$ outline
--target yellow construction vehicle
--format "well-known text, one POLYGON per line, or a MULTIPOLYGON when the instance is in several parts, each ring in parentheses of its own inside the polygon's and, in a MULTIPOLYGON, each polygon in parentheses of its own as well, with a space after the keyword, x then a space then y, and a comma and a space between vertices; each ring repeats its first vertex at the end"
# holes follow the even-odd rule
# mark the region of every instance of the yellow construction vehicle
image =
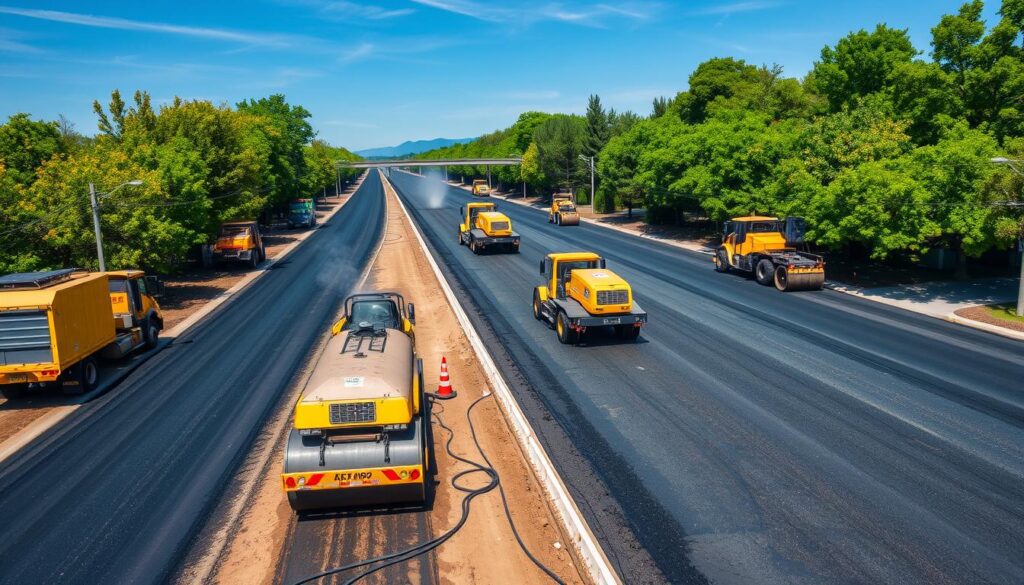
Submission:
POLYGON ((417 357, 414 340, 414 306, 392 291, 355 294, 345 300, 343 317, 332 326, 330 337, 295 405, 293 424, 286 447, 282 483, 290 504, 295 511, 363 505, 421 502, 425 499, 428 447, 422 360, 417 357))
POLYGON ((476 255, 491 249, 499 249, 512 252, 518 252, 520 244, 520 235, 512 230, 512 224, 510 218, 506 215, 497 211, 497 205, 492 202, 472 202, 459 209, 461 219, 458 237, 459 244, 468 246, 476 255))
POLYGON ((473 196, 478 197, 488 197, 490 194, 490 187, 487 180, 477 179, 473 181, 471 192, 473 196))
POLYGON ((575 204, 575 199, 572 193, 556 193, 552 195, 552 202, 549 211, 549 215, 548 222, 558 225, 566 225, 570 226, 579 225, 580 221, 580 216, 575 204))
POLYGON ((12 274, 0 277, 0 388, 9 398, 21 394, 31 386, 58 382, 66 393, 81 393, 93 390, 99 382, 98 359, 119 359, 140 348, 156 348, 164 317, 155 297, 160 295, 162 286, 157 279, 137 270, 91 273, 76 268, 43 272, 12 274))
POLYGON ((632 341, 639 337, 640 329, 647 321, 647 313, 640 308, 633 298, 631 287, 627 282, 606 268, 606 261, 597 254, 586 252, 548 254, 540 263, 540 273, 545 276, 545 284, 535 287, 533 295, 533 312, 536 319, 545 321, 555 328, 559 341, 565 344, 575 344, 590 327, 614 327, 617 334, 623 339, 632 341))
POLYGON ((717 272, 727 272, 733 269, 753 273, 758 283, 765 285, 774 284, 779 291, 819 290, 824 282, 824 259, 820 256, 797 250, 797 246, 803 243, 806 227, 804 218, 788 217, 783 220, 775 217, 761 216, 737 217, 725 223, 722 242, 713 259, 717 272))
POLYGON ((242 262, 253 268, 257 267, 266 257, 265 245, 257 222, 252 220, 229 222, 222 224, 218 237, 213 247, 213 259, 215 263, 233 262, 242 262))

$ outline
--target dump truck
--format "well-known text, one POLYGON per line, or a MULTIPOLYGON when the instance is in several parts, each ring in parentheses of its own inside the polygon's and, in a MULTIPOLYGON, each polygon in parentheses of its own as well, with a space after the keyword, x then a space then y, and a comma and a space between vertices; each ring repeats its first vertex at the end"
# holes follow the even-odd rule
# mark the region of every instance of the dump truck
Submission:
POLYGON ((294 407, 293 426, 288 436, 281 482, 291 507, 296 511, 370 505, 387 505, 424 501, 428 466, 428 436, 422 362, 416 353, 414 329, 415 307, 396 292, 370 292, 350 296, 344 301, 343 316, 331 327, 330 337, 294 407))
POLYGON ((471 192, 473 196, 478 197, 488 197, 490 194, 490 188, 488 181, 481 179, 477 179, 473 181, 471 192))
POLYGON ((489 250, 501 250, 515 253, 519 251, 520 241, 520 235, 512 230, 512 223, 508 216, 499 212, 496 204, 492 202, 471 202, 464 207, 460 207, 460 221, 458 239, 460 245, 465 245, 477 255, 489 250))
POLYGON ((289 203, 288 228, 302 227, 313 228, 316 224, 316 218, 315 207, 313 199, 295 199, 289 203))
POLYGON ((240 262, 254 268, 261 262, 266 259, 265 245, 257 222, 253 220, 229 222, 222 224, 216 241, 212 250, 212 256, 215 263, 240 262))
POLYGON ((156 300, 163 288, 157 279, 137 270, 90 273, 79 269, 70 268, 52 271, 11 274, 0 277, 0 388, 9 398, 22 394, 32 385, 59 384, 66 393, 77 394, 94 390, 99 382, 98 360, 103 359, 120 359, 141 348, 156 348, 164 317, 156 300))
POLYGON ((734 270, 752 273, 759 284, 773 285, 782 292, 821 289, 825 278, 824 261, 821 256, 798 250, 798 246, 805 243, 806 221, 799 217, 788 217, 784 219, 766 216, 736 217, 724 224, 722 242, 712 259, 717 271, 725 273, 734 270))
POLYGON ((552 195, 552 202, 549 211, 549 215, 548 222, 557 225, 563 225, 572 226, 579 225, 580 221, 580 216, 575 204, 575 199, 572 193, 556 193, 552 195))
POLYGON ((577 344, 588 329, 599 327, 614 327, 616 334, 624 340, 634 341, 639 337, 640 329, 647 323, 647 315, 634 300, 630 285, 623 279, 607 269, 605 260, 597 254, 588 252, 550 253, 540 261, 540 272, 545 278, 544 284, 535 287, 533 294, 533 311, 535 319, 546 322, 555 328, 559 341, 564 344, 577 344))

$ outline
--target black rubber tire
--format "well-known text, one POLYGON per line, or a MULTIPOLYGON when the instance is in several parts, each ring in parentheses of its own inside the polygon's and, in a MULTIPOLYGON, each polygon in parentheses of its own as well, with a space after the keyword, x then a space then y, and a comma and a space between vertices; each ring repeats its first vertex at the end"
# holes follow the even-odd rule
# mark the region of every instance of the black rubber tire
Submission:
POLYGON ((573 330, 569 325, 564 312, 560 311, 556 317, 556 333, 560 342, 563 344, 567 344, 571 345, 576 343, 578 339, 578 333, 573 330))
POLYGON ((774 264, 769 259, 762 258, 757 264, 755 268, 755 278, 757 282, 763 285, 772 285, 774 276, 775 268, 774 264))
POLYGON ((548 223, 554 223, 554 218, 553 214, 549 213, 548 219, 548 223))
POLYGON ((533 301, 532 306, 535 319, 539 321, 544 319, 542 314, 540 310, 541 302, 539 297, 539 293, 535 289, 533 295, 533 301))
POLYGON ((555 225, 561 226, 561 218, 560 214, 556 214, 555 217, 555 225))
POLYGON ((99 379, 99 374, 97 361, 95 357, 91 356, 84 359, 74 366, 69 373, 72 378, 78 382, 77 386, 63 386, 62 391, 66 394, 78 395, 87 393, 93 391, 97 387, 99 379))
POLYGON ((728 262, 728 255, 725 249, 720 249, 716 252, 715 259, 715 270, 722 273, 728 273, 731 267, 728 262))
POLYGON ((258 267, 260 261, 259 258, 259 249, 253 249, 250 255, 250 258, 248 262, 249 266, 254 269, 258 267))
POLYGON ((463 240, 461 232, 461 230, 458 234, 458 242, 460 246, 466 245, 465 244, 465 242, 463 240))
POLYGON ((156 348, 159 340, 159 336, 160 328, 158 323, 151 316, 146 318, 142 324, 142 329, 144 342, 143 349, 150 350, 156 348))
POLYGON ((261 262, 267 260, 265 244, 261 244, 260 251, 260 260, 261 262))
POLYGON ((19 383, 15 384, 8 384, 0 385, 0 396, 2 396, 9 400, 19 399, 27 393, 29 389, 29 383, 19 383))

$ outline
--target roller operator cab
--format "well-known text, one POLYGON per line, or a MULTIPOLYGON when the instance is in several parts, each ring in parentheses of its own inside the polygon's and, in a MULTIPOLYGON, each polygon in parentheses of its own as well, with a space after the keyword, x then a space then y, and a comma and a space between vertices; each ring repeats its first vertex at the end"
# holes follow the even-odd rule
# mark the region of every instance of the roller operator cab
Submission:
POLYGON ((569 226, 579 225, 580 221, 580 216, 576 206, 574 196, 570 193, 557 193, 552 195, 552 203, 549 212, 548 222, 558 225, 569 226))
POLYGON ((375 292, 350 296, 344 303, 344 316, 331 327, 330 337, 295 405, 293 422, 285 452, 282 486, 294 511, 369 505, 384 505, 425 501, 428 443, 422 361, 418 358, 415 346, 413 304, 406 305, 401 295, 391 292, 375 292))
POLYGON ((492 250, 506 251, 515 253, 519 251, 520 241, 520 235, 512 230, 512 222, 508 216, 497 211, 497 205, 492 202, 471 202, 464 207, 460 207, 459 244, 465 245, 476 254, 492 250))
POLYGON ((115 360, 123 358, 140 348, 151 349, 156 347, 163 324, 163 314, 156 299, 162 292, 162 284, 154 277, 137 270, 90 273, 79 269, 63 269, 54 271, 12 274, 0 277, 0 390, 10 398, 23 393, 30 388, 53 383, 58 384, 66 393, 77 394, 94 390, 100 381, 99 359, 115 360))
POLYGON ((540 272, 545 278, 544 284, 536 287, 533 294, 533 310, 535 318, 546 322, 555 328, 559 341, 566 344, 576 344, 589 328, 602 327, 613 327, 621 339, 633 341, 639 337, 640 329, 647 321, 647 315, 633 299, 631 287, 628 283, 606 267, 605 260, 596 254, 587 252, 547 254, 539 265, 540 272))
POLYGON ((780 218, 764 216, 748 216, 735 218, 724 225, 722 243, 713 258, 716 270, 723 272, 734 270, 753 273, 758 283, 765 285, 774 284, 779 291, 817 290, 822 287, 824 280, 824 261, 821 256, 797 250, 797 246, 803 244, 806 227, 804 219, 797 217, 780 218))
POLYGON ((491 190, 488 181, 481 179, 477 179, 473 181, 472 188, 471 192, 474 197, 488 197, 491 190))
POLYGON ((222 224, 212 251, 214 263, 240 262, 255 269, 266 258, 265 246, 257 221, 236 221, 222 224))

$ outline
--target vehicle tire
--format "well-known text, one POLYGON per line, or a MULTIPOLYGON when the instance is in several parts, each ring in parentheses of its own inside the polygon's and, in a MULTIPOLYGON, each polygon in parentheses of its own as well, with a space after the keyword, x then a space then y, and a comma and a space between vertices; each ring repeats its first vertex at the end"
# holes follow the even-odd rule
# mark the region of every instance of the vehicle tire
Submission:
POLYGON ((260 260, 261 262, 267 260, 265 244, 261 244, 260 251, 260 260))
POLYGON ((465 245, 465 243, 463 239, 461 231, 459 232, 458 233, 458 242, 460 246, 465 245))
POLYGON ((758 283, 765 285, 771 285, 773 282, 773 278, 775 270, 774 264, 769 259, 763 258, 757 263, 755 270, 755 277, 758 283))
POLYGON ((538 292, 534 289, 532 308, 533 306, 533 312, 535 319, 539 320, 543 320, 543 315, 541 309, 541 301, 538 292))
POLYGON ((97 361, 95 357, 91 356, 84 359, 74 366, 69 373, 74 380, 78 382, 77 386, 63 386, 63 392, 67 394, 83 394, 93 391, 98 386, 99 374, 97 361))
POLYGON ((633 325, 619 325, 616 332, 620 338, 626 341, 636 341, 639 337, 641 328, 633 325))
POLYGON ((556 214, 555 217, 555 225, 561 226, 561 218, 560 214, 556 214))
POLYGON ((569 326, 568 320, 564 312, 560 311, 556 318, 556 331, 559 341, 564 344, 576 344, 579 335, 569 326))
POLYGON ((550 214, 550 212, 548 218, 548 223, 554 223, 553 216, 554 218, 553 214, 550 214))
POLYGON ((143 337, 144 341, 144 349, 149 350, 156 348, 159 340, 159 335, 160 329, 157 322, 151 316, 146 318, 142 324, 143 337))
POLYGON ((260 261, 259 258, 259 249, 254 249, 251 253, 248 263, 250 267, 254 269, 258 267, 260 261))
POLYGON ((2 396, 9 400, 19 399, 25 395, 28 391, 29 387, 29 383, 19 383, 17 384, 8 384, 0 385, 0 396, 2 396))
POLYGON ((729 272, 730 268, 728 261, 728 255, 725 249, 719 249, 715 256, 715 267, 716 271, 723 273, 729 272))

